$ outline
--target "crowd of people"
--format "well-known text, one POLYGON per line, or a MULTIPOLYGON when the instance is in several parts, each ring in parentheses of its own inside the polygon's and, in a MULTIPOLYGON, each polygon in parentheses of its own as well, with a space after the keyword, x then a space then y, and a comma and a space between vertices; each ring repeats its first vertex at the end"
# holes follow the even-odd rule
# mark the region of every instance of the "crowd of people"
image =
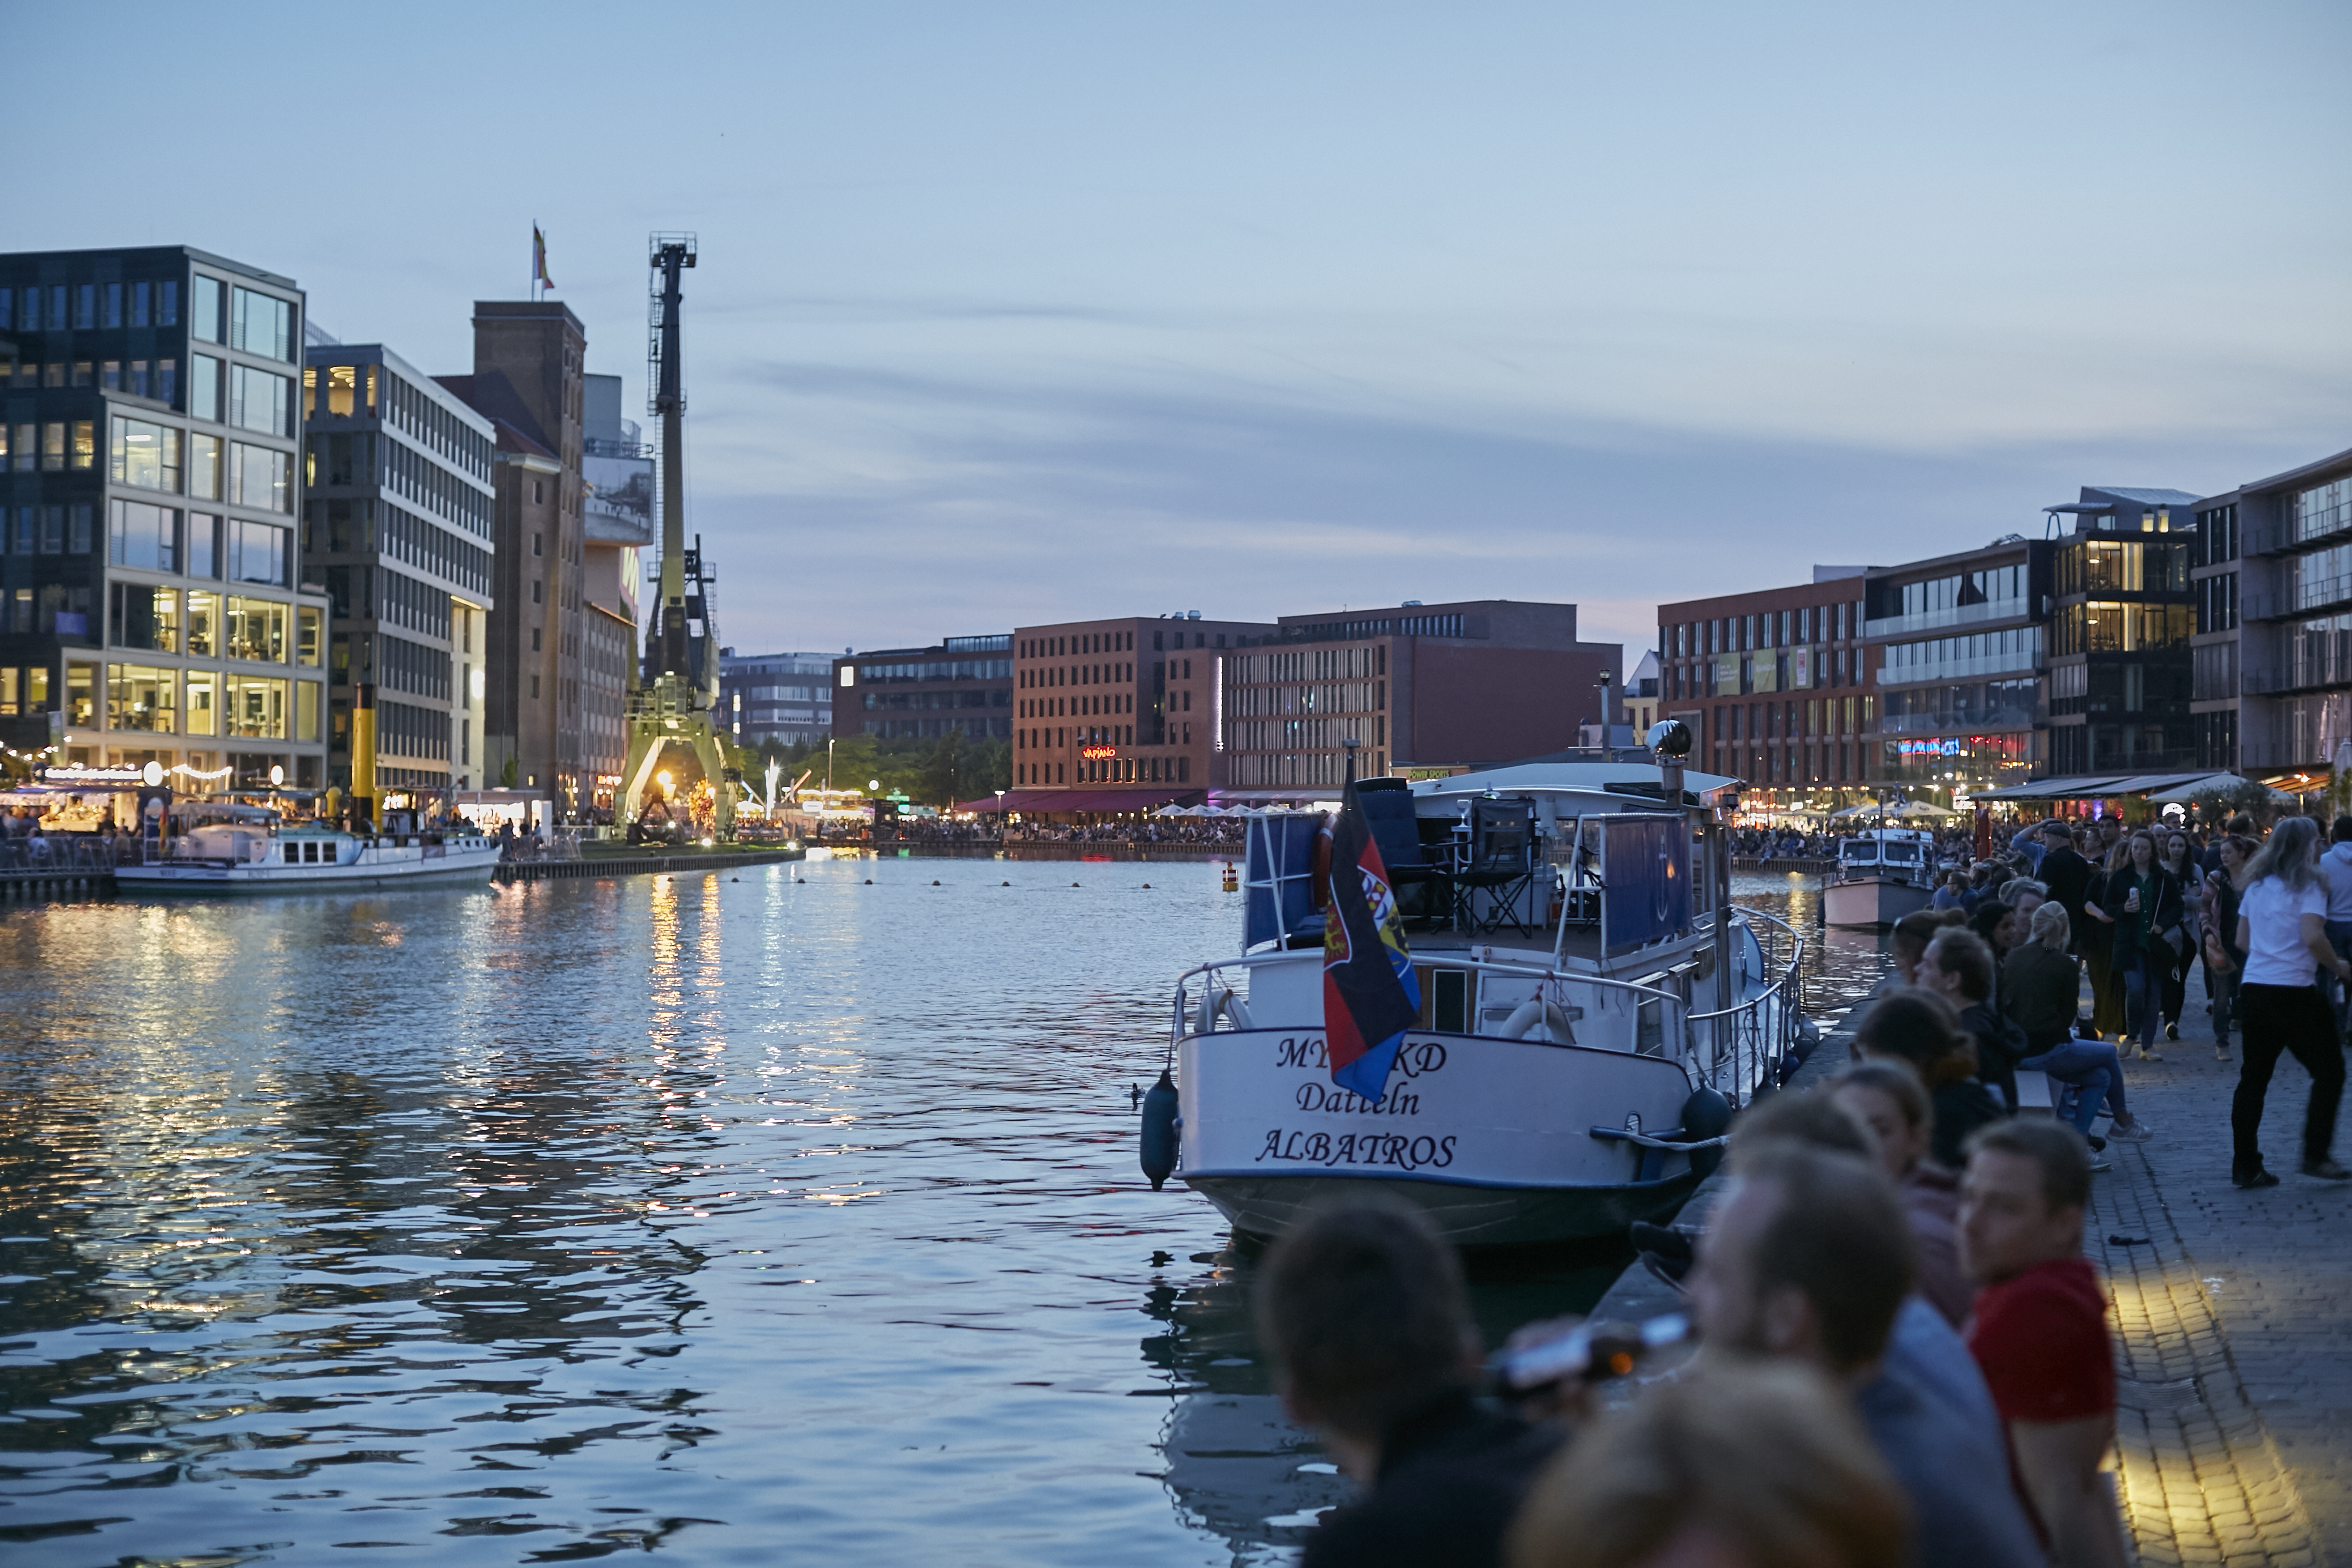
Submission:
POLYGON ((2115 1439, 2116 1383, 2105 1291, 2082 1247, 2084 1218, 2107 1142, 2155 1135, 2128 1104, 2124 1068, 2175 1040, 2187 973, 2201 963, 2221 1052, 2240 1039, 2232 1178, 2243 1188, 2276 1185, 2259 1146, 2263 1101, 2280 1056, 2292 1054, 2314 1079, 2300 1169, 2327 1182, 2352 1179, 2332 1156, 2352 962, 2352 816, 2336 819, 2325 854, 2313 819, 2289 816, 2261 840, 2244 816, 2204 836, 2051 820, 2019 833, 2007 855, 1960 872, 1943 908, 1906 917, 1892 937, 1894 969, 1853 1022, 1851 1062, 1819 1087, 1766 1097, 1733 1122, 1727 1189, 1699 1227, 1635 1226, 1652 1271, 1681 1289, 1700 1353, 1611 1414, 1594 1415, 1596 1382, 1630 1372, 1646 1339, 1630 1327, 1555 1321, 1524 1327, 1492 1362, 1481 1357, 1457 1259, 1416 1209, 1359 1200, 1316 1212, 1276 1242, 1260 1277, 1258 1317, 1286 1405, 1364 1489, 1360 1501, 1328 1514, 1305 1548, 1307 1568, 1435 1562, 1536 1568, 1993 1568, 2010 1564, 2118 1568, 2129 1556, 2105 1458, 2115 1439), (2052 1116, 2025 1115, 2020 1075, 2040 1072, 2052 1088, 2052 1116))

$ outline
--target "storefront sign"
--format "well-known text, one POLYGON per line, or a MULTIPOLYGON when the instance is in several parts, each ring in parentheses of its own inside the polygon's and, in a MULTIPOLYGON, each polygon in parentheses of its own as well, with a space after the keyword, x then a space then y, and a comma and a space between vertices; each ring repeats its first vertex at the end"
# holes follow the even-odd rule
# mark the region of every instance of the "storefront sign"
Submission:
POLYGON ((38 771, 39 783, 59 787, 110 788, 135 788, 145 783, 143 767, 137 765, 105 766, 95 767, 79 764, 44 767, 38 771))
POLYGON ((1082 758, 1091 761, 1113 759, 1118 755, 1118 751, 1116 747, 1097 745, 1085 747, 1080 751, 1082 758))

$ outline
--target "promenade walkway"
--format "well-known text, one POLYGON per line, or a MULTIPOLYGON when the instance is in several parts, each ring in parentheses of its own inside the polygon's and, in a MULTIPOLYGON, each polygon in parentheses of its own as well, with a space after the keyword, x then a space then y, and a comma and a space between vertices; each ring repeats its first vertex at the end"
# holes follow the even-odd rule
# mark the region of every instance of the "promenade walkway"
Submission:
POLYGON ((2248 1193, 2231 1184, 2230 1104, 2239 1063, 2217 1061, 2199 979, 2192 978, 2179 1041, 2162 1045, 2163 1062, 2126 1066, 2132 1109, 2149 1119, 2157 1135, 2145 1144, 2110 1143, 2115 1168, 2097 1178, 2085 1242, 2112 1289, 2119 1343, 2119 1481, 2143 1564, 2352 1564, 2352 1184, 2326 1184, 2295 1174, 2309 1078, 2288 1058, 2273 1080, 2263 1129, 2263 1154, 2283 1184, 2248 1193))

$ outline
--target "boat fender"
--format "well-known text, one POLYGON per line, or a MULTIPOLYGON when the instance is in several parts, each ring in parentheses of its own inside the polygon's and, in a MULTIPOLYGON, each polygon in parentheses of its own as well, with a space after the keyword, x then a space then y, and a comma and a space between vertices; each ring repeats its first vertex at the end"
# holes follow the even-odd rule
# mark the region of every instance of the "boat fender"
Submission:
POLYGON ((1793 1054, 1798 1064, 1801 1065, 1822 1043, 1823 1037, 1820 1025, 1809 1016, 1801 1016, 1796 1026, 1793 1054))
MULTIPOLYGON (((1721 1136, 1730 1127, 1731 1109, 1727 1098, 1711 1088, 1700 1088, 1688 1094, 1681 1110, 1681 1127, 1685 1140, 1696 1142, 1721 1136)), ((1722 1163, 1721 1148, 1695 1151, 1690 1157, 1693 1172, 1702 1181, 1722 1163)))
POLYGON ((1164 1068, 1156 1084, 1142 1096, 1139 1134, 1140 1168, 1155 1191, 1160 1190, 1167 1177, 1174 1172, 1177 1163, 1179 1097, 1169 1072, 1164 1068))
POLYGON ((1527 1039, 1535 1036, 1539 1029, 1549 1043, 1570 1045, 1577 1044, 1570 1018, 1564 1010, 1548 998, 1530 998, 1514 1010, 1500 1026, 1498 1033, 1504 1038, 1527 1039))

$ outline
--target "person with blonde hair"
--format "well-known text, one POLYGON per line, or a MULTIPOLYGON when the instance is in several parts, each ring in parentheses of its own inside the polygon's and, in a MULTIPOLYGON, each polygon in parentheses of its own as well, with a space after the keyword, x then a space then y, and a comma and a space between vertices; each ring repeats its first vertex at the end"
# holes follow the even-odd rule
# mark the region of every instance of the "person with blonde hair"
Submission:
POLYGON ((2334 1014, 2315 978, 2321 967, 2352 983, 2352 963, 2336 953, 2326 932, 2327 892, 2317 864, 2317 826, 2307 816, 2287 816, 2274 827, 2269 840, 2244 869, 2236 945, 2248 953, 2238 993, 2243 1043, 2241 1076, 2232 1100, 2233 1184, 2245 1189, 2276 1185, 2279 1178, 2266 1170, 2259 1147, 2259 1129, 2269 1084, 2281 1052, 2292 1053, 2314 1079, 2303 1133, 2303 1173, 2331 1181, 2352 1180, 2352 1172, 2333 1160, 2330 1150, 2346 1071, 2334 1014))
POLYGON ((1691 1377, 1651 1389, 1630 1409, 1596 1422, 1539 1474, 1509 1535, 1506 1559, 1512 1568, 1902 1568, 1910 1561, 1911 1520, 1906 1497, 1845 1399, 1825 1375, 1790 1363, 1738 1362, 1708 1365, 1691 1377))
POLYGON ((2043 1072, 2054 1082, 2074 1087, 2078 1092, 2073 1124, 2087 1138, 2103 1103, 2115 1118, 2113 1135, 2122 1141, 2140 1141, 2151 1136, 2151 1129, 2128 1110, 2119 1054, 2111 1043, 2074 1038, 2080 972, 2069 952, 2069 920, 2061 905, 2047 903, 2036 910, 2031 927, 2031 940, 2011 953, 2004 968, 2004 995, 2013 1017, 2025 1033, 2030 1054, 2018 1063, 2020 1069, 2043 1072))

